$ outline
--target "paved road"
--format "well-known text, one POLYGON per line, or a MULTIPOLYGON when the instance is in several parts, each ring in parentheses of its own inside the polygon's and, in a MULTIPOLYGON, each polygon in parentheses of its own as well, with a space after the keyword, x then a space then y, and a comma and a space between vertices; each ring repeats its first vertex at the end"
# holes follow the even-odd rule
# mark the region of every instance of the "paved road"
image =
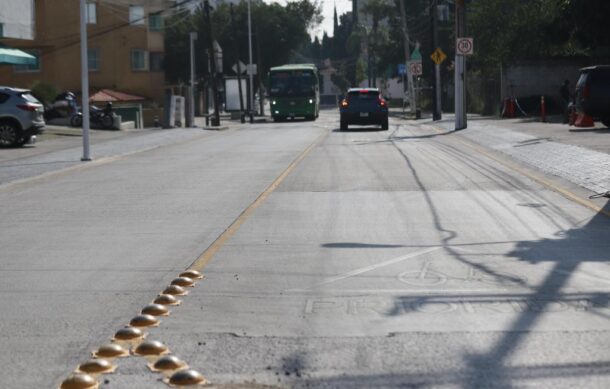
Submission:
MULTIPOLYGON (((156 328, 147 329, 149 339, 157 339, 218 386, 337 387, 575 387, 604 388, 610 386, 610 219, 529 179, 527 169, 514 170, 510 162, 490 150, 484 154, 466 138, 395 120, 387 132, 368 129, 338 133, 336 116, 325 112, 317 122, 262 124, 221 132, 190 135, 187 141, 132 152, 109 162, 38 179, 0 186, 0 202, 14 206, 0 209, 0 306, 1 388, 54 387, 109 339, 187 267, 203 268, 205 276, 156 328)), ((117 360, 117 373, 101 377, 102 388, 167 388, 139 356, 117 360)), ((577 187, 565 186, 565 191, 584 198, 577 187)))

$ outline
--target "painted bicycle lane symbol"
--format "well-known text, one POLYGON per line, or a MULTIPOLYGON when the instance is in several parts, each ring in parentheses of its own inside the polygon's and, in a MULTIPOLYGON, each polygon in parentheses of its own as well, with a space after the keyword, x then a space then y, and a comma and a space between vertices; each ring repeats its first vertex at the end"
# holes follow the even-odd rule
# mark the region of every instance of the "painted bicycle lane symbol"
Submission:
POLYGON ((457 281, 477 283, 477 282, 491 285, 510 286, 521 286, 526 284, 527 279, 521 276, 501 270, 492 270, 493 274, 485 273, 469 266, 465 271, 463 276, 450 276, 442 272, 430 269, 430 262, 426 261, 422 266, 420 270, 411 270, 398 274, 398 280, 411 286, 424 287, 430 287, 442 285, 450 281, 457 281))

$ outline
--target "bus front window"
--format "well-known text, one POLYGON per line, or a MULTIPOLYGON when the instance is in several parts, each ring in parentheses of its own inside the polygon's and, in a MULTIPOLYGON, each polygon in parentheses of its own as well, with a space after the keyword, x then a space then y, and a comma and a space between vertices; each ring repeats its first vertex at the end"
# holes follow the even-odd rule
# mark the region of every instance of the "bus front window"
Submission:
POLYGON ((293 97, 300 96, 311 96, 315 95, 315 77, 312 73, 306 72, 277 72, 270 75, 270 95, 279 97, 284 96, 289 96, 293 97))

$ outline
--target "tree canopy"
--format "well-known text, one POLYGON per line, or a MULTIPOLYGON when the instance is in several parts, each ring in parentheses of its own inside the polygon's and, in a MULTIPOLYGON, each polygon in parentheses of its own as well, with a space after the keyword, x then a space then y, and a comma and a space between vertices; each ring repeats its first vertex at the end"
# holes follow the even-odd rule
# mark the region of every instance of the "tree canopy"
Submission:
MULTIPOLYGON (((253 2, 251 6, 253 62, 257 63, 260 54, 261 68, 258 73, 266 74, 269 68, 286 63, 303 47, 310 44, 309 30, 321 22, 321 13, 319 5, 313 0, 297 0, 282 6, 276 3, 253 2)), ((196 60, 197 76, 203 77, 208 73, 206 53, 208 28, 203 8, 199 8, 192 14, 177 14, 166 21, 166 52, 165 69, 167 79, 171 82, 187 82, 189 75, 189 32, 193 31, 198 32, 198 39, 196 43, 196 60)), ((233 7, 234 25, 231 24, 230 4, 223 3, 211 12, 210 16, 214 40, 218 41, 223 51, 224 72, 232 75, 231 66, 237 62, 235 43, 239 46, 239 58, 244 64, 248 62, 247 2, 241 2, 233 7)))

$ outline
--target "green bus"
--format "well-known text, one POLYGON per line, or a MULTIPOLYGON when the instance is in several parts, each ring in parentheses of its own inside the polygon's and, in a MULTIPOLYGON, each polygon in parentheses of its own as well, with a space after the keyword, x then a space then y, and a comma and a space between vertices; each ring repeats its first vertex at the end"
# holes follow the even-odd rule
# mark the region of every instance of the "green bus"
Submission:
POLYGON ((307 120, 315 120, 319 114, 320 96, 318 70, 314 64, 290 64, 271 68, 268 75, 269 81, 269 93, 271 113, 274 121, 280 121, 288 118, 303 117, 307 120))

